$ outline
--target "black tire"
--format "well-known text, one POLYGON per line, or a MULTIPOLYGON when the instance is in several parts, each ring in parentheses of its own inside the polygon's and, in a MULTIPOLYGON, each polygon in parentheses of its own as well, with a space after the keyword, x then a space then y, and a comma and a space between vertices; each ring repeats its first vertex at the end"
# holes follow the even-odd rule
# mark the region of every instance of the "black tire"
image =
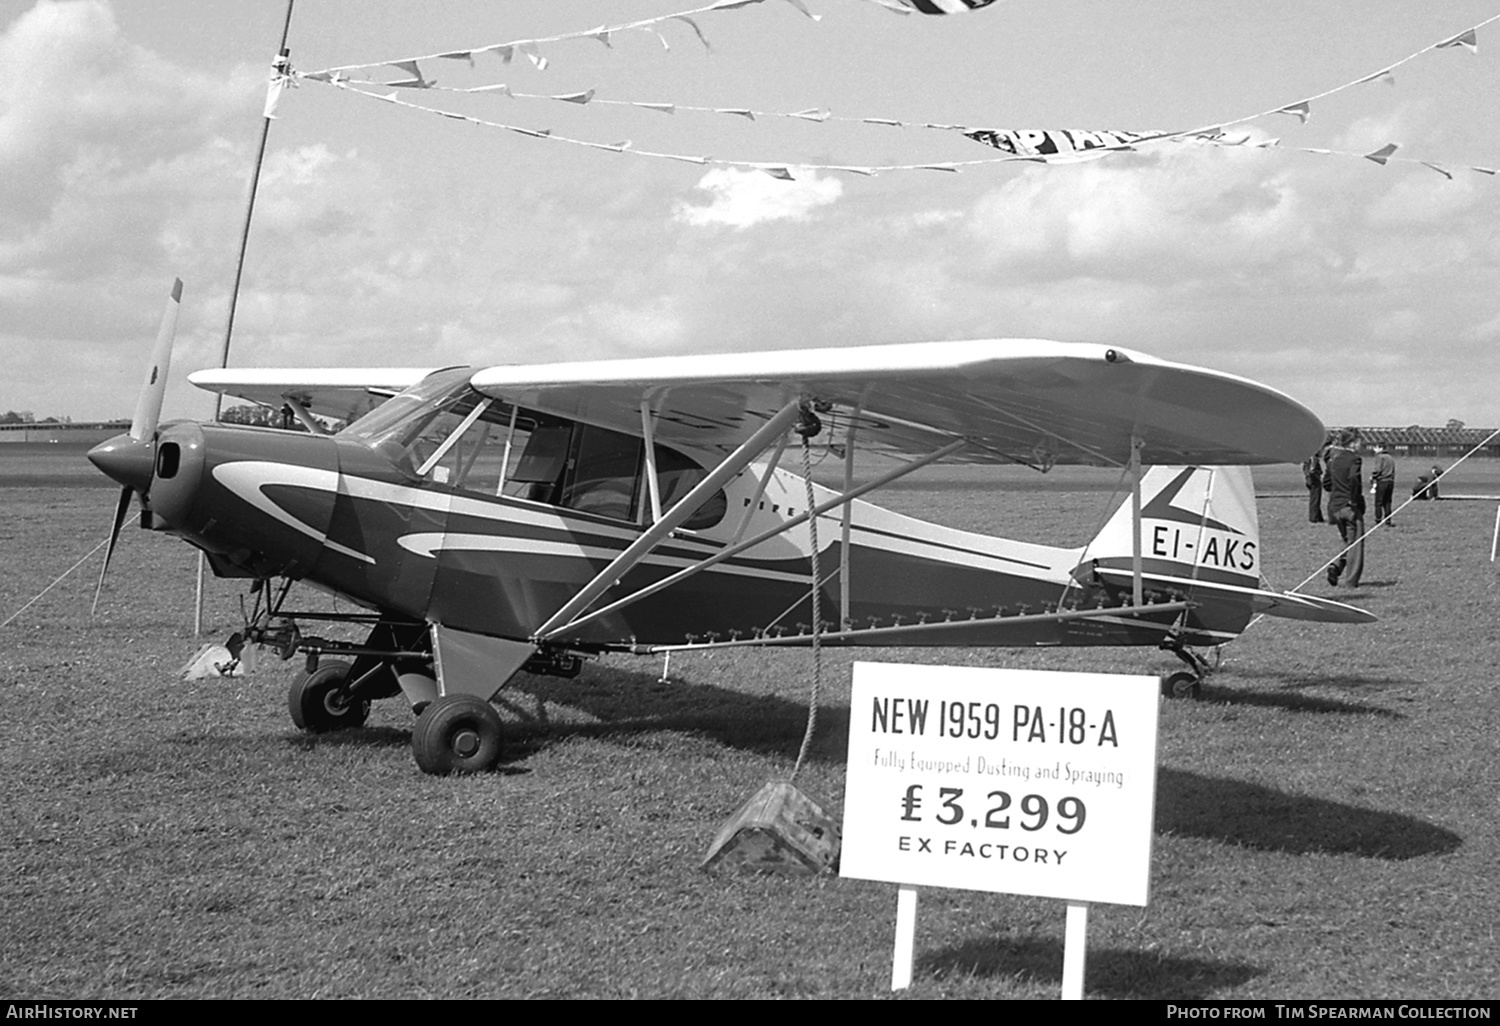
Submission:
POLYGON ((1201 681, 1196 675, 1186 671, 1179 671, 1169 675, 1162 680, 1162 693, 1166 698, 1179 699, 1189 698, 1196 699, 1200 696, 1201 686, 1201 681))
POLYGON ((323 660, 311 674, 304 671, 294 679, 289 689, 288 706, 291 719, 298 728, 315 733, 358 727, 365 724, 371 704, 367 699, 350 700, 344 689, 351 670, 350 663, 334 660, 323 660))
POLYGON ((416 763, 425 774, 438 775, 478 773, 491 768, 500 757, 503 726, 498 713, 490 703, 474 696, 458 695, 441 697, 427 705, 413 727, 412 746, 416 763))

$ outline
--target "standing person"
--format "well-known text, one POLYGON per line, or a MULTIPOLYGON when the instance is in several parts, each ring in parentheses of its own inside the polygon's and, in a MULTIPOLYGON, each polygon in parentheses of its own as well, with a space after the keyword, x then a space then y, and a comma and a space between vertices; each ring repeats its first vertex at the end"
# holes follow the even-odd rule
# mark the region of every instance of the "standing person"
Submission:
POLYGON ((1351 587, 1358 587, 1362 575, 1364 558, 1363 544, 1365 504, 1363 490, 1361 459, 1355 450, 1359 442, 1359 431, 1354 428, 1344 428, 1338 434, 1337 441, 1327 450, 1324 489, 1328 492, 1327 517, 1339 530, 1342 541, 1347 549, 1327 570, 1327 580, 1332 585, 1337 585, 1342 576, 1351 587))
POLYGON ((1394 458, 1389 454, 1384 446, 1375 445, 1376 462, 1371 475, 1371 490, 1374 496, 1375 517, 1377 525, 1390 518, 1394 493, 1396 464, 1394 458))
POLYGON ((1308 519, 1310 523, 1325 523, 1322 511, 1323 474, 1322 460, 1325 451, 1321 449, 1302 461, 1304 482, 1309 494, 1308 519))

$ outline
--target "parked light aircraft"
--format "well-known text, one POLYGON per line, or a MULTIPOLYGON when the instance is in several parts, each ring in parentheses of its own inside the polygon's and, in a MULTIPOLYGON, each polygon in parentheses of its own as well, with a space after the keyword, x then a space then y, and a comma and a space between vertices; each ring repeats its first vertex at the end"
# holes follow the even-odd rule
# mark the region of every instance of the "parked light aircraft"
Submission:
POLYGON ((1190 668, 1168 678, 1168 690, 1194 694, 1206 664, 1190 649, 1227 643, 1258 613, 1347 624, 1375 619, 1354 606, 1264 588, 1249 464, 1298 461, 1325 437, 1317 417, 1282 393, 1241 378, 1100 345, 1009 339, 435 370, 215 370, 189 376, 197 386, 289 410, 312 430, 306 433, 208 423, 156 424, 171 347, 165 321, 132 431, 93 449, 89 459, 123 486, 110 549, 136 493, 146 522, 200 547, 218 576, 253 578, 258 601, 243 638, 307 660, 289 692, 290 715, 301 729, 324 731, 363 724, 372 700, 402 694, 418 714, 411 739, 417 764, 430 774, 481 770, 498 760, 502 725, 490 699, 518 672, 576 675, 583 659, 608 652, 653 653, 693 648, 823 644, 980 646, 1151 645, 1175 652, 1190 668), (950 529, 878 508, 859 496, 939 459, 974 464, 1098 463, 1132 470, 1132 497, 1083 548, 1050 547, 950 529), (812 487, 783 454, 815 437, 844 459, 845 488, 812 487), (364 612, 335 617, 284 608, 294 580, 349 599, 364 612), (363 644, 339 644, 301 632, 318 619, 341 619, 369 630, 363 644), (897 457, 889 469, 854 487, 855 450, 897 457), (353 420, 335 435, 323 432, 319 416, 353 420), (811 578, 816 564, 821 618, 813 623, 811 578))

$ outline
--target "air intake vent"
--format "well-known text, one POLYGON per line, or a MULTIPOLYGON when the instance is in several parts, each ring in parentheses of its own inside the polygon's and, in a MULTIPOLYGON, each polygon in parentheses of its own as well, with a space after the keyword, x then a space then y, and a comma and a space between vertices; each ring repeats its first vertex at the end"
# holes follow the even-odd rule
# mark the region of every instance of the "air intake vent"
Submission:
POLYGON ((178 471, 180 464, 180 446, 174 442, 167 442, 160 445, 157 457, 155 476, 160 479, 172 479, 178 471))

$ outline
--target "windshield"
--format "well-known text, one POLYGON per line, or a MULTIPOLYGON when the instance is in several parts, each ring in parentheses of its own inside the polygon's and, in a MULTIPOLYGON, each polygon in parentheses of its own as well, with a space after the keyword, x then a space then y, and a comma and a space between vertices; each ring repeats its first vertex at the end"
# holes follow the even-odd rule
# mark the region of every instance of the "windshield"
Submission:
MULTIPOLYGON (((477 393, 469 384, 473 368, 457 367, 434 372, 418 384, 392 398, 338 434, 369 446, 409 477, 473 493, 492 496, 505 495, 636 523, 649 519, 651 512, 644 476, 644 446, 641 438, 515 406, 477 393)), ((682 454, 657 445, 655 459, 662 510, 671 509, 707 474, 699 464, 682 454)), ((683 526, 700 530, 719 522, 728 508, 722 490, 705 502, 683 526)))

